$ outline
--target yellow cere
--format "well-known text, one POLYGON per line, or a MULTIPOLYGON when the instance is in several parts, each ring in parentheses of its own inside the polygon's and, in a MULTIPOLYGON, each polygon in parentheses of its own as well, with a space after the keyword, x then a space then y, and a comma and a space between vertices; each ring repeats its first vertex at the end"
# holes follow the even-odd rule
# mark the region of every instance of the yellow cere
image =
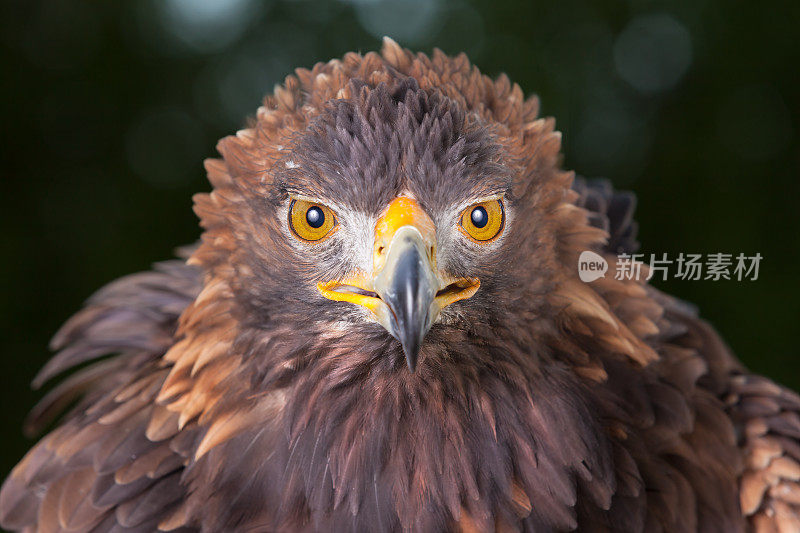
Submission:
POLYGON ((336 222, 334 212, 328 207, 322 204, 300 199, 294 199, 291 204, 289 212, 289 225, 296 236, 303 240, 312 242, 321 240, 331 234, 336 222))
POLYGON ((498 199, 493 199, 471 205, 462 214, 460 222, 459 229, 474 241, 483 244, 494 240, 501 232, 504 226, 504 212, 502 200, 498 199))

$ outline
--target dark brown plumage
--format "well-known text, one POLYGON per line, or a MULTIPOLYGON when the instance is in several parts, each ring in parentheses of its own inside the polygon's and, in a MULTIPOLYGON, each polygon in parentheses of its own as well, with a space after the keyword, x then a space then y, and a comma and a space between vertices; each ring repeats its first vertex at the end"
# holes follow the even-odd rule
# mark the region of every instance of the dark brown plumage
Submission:
POLYGON ((495 82, 481 75, 464 57, 413 55, 387 39, 382 54, 350 55, 292 75, 266 100, 250 127, 218 144, 223 158, 206 162, 213 192, 194 197, 204 231, 201 243, 149 272, 123 278, 98 292, 52 341, 57 354, 34 381, 37 386, 65 370, 90 362, 47 395, 30 417, 33 431, 77 398, 77 406, 20 461, 0 491, 0 522, 4 528, 27 531, 400 531, 543 531, 576 529, 606 531, 798 531, 800 520, 800 397, 764 378, 748 373, 693 308, 641 282, 604 278, 587 285, 577 279, 577 256, 585 249, 603 253, 613 267, 616 253, 637 247, 632 196, 614 191, 607 183, 585 181, 559 169, 560 138, 551 119, 537 119, 538 103, 502 76, 495 82), (318 205, 318 210, 293 219, 296 205, 318 205), (485 217, 502 216, 489 236, 485 217), (464 218, 476 204, 487 209, 464 218))

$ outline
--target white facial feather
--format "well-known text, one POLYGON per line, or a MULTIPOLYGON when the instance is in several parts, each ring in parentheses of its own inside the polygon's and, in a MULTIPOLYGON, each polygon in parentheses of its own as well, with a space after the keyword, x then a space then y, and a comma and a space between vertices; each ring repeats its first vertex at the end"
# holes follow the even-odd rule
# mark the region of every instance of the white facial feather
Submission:
POLYGON ((337 212, 341 226, 338 237, 344 240, 351 264, 366 273, 372 273, 374 237, 374 229, 377 221, 376 217, 358 211, 340 207, 337 212))

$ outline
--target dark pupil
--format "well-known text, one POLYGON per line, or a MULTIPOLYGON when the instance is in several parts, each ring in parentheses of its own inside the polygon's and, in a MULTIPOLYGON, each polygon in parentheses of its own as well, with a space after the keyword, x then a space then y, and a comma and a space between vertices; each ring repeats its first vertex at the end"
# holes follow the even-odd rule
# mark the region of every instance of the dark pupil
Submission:
POLYGON ((488 222, 488 213, 484 207, 477 207, 472 210, 471 215, 471 221, 474 226, 478 228, 482 228, 486 226, 488 222))
POLYGON ((319 228, 324 224, 325 220, 325 216, 322 210, 318 207, 315 206, 308 209, 306 216, 307 223, 313 228, 319 228))

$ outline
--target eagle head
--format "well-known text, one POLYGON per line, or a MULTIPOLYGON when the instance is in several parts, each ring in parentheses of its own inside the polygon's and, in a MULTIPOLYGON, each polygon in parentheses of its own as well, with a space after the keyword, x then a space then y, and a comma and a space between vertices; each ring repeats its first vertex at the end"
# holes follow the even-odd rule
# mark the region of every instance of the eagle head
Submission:
POLYGON ((267 99, 252 127, 220 142, 224 160, 207 164, 216 191, 199 197, 197 209, 208 231, 195 258, 214 256, 202 262, 221 274, 235 294, 241 318, 255 328, 273 329, 279 324, 290 325, 300 338, 337 340, 363 355, 342 357, 341 363, 351 367, 355 360, 386 372, 415 371, 418 364, 438 366, 452 342, 489 335, 502 338, 502 331, 543 311, 557 265, 557 226, 547 218, 567 198, 570 174, 556 170, 560 137, 549 120, 536 120, 536 99, 524 101, 518 88, 502 77, 492 89, 472 85, 473 67, 451 73, 452 80, 444 83, 436 75, 436 55, 427 77, 401 73, 385 58, 371 53, 351 72, 351 57, 296 74, 267 99))

